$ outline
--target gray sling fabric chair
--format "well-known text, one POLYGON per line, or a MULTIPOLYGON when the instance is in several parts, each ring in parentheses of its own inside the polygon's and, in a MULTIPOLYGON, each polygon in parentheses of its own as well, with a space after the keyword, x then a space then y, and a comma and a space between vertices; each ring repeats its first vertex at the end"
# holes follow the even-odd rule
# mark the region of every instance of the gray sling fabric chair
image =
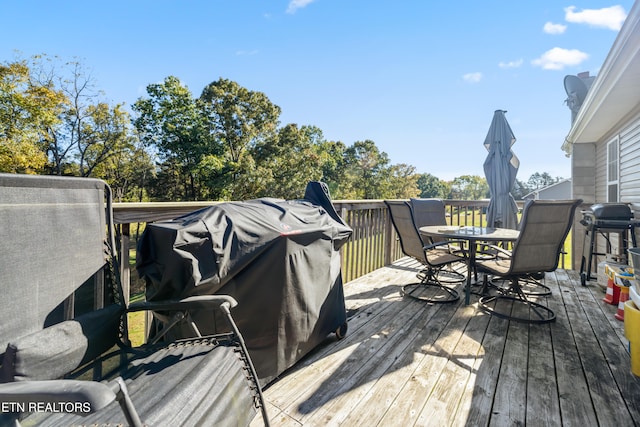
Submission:
MULTIPOLYGON (((411 208, 408 202, 395 200, 386 200, 385 203, 389 211, 391 219, 399 239, 404 254, 412 257, 424 265, 425 269, 418 274, 419 282, 409 284, 402 287, 402 294, 414 298, 427 302, 438 303, 453 302, 459 300, 459 294, 454 288, 447 286, 440 278, 443 269, 454 263, 464 262, 464 258, 450 252, 448 242, 424 245, 415 223, 411 208)), ((459 283, 464 279, 465 275, 460 275, 460 279, 454 282, 459 283)))
MULTIPOLYGON (((446 213, 444 204, 441 199, 431 198, 410 198, 410 204, 415 224, 418 229, 424 226, 447 225, 446 218, 446 213)), ((448 240, 444 238, 436 238, 432 237, 424 244, 431 243, 436 243, 448 240)))
POLYGON ((236 302, 229 296, 199 296, 176 301, 131 304, 127 308, 118 274, 110 190, 105 183, 97 179, 0 174, 0 341, 0 402, 12 402, 11 413, 0 413, 0 425, 70 426, 77 425, 249 425, 259 410, 264 421, 268 425, 261 391, 249 355, 230 313, 236 302), (229 324, 220 334, 193 339, 131 347, 127 335, 127 312, 154 310, 182 318, 197 310, 222 310, 229 324))
POLYGON ((481 297, 479 301, 480 308, 493 315, 504 318, 527 323, 547 323, 555 320, 555 313, 547 307, 535 301, 522 290, 521 282, 541 273, 554 271, 557 267, 563 244, 572 225, 575 210, 583 201, 578 200, 530 201, 525 205, 520 227, 520 234, 511 251, 502 251, 496 259, 479 261, 475 264, 479 270, 485 273, 484 282, 486 288, 488 278, 487 274, 509 281, 509 286, 497 295, 481 297), (501 300, 511 302, 513 304, 500 304, 501 300))
MULTIPOLYGON (((447 225, 445 207, 444 203, 441 199, 431 198, 411 198, 409 202, 416 227, 417 229, 424 226, 447 225)), ((424 245, 443 244, 438 246, 439 251, 446 250, 453 254, 463 257, 465 256, 464 242, 430 236, 428 237, 420 235, 424 245)), ((440 270, 439 279, 441 283, 445 283, 450 284, 459 283, 465 280, 465 276, 459 272, 450 268, 440 270)))

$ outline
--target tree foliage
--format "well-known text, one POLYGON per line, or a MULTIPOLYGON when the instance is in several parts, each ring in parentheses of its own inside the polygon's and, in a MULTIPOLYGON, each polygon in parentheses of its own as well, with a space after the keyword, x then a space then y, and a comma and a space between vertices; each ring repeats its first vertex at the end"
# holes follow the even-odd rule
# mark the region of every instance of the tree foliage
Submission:
POLYGON ((98 99, 99 92, 94 89, 94 81, 78 62, 61 63, 58 58, 38 55, 31 58, 30 62, 22 60, 0 65, 0 170, 7 172, 38 173, 46 172, 59 175, 100 176, 94 173, 95 169, 105 170, 103 166, 114 156, 130 149, 131 139, 130 118, 121 105, 112 106, 98 99))
POLYGON ((390 177, 388 191, 384 198, 408 199, 407 198, 417 197, 420 193, 418 186, 418 180, 419 176, 416 172, 415 167, 407 164, 398 164, 389 166, 390 177))
POLYGON ((454 179, 451 184, 451 193, 450 197, 453 199, 462 200, 477 200, 484 199, 489 197, 489 188, 485 178, 475 175, 463 175, 454 179))
POLYGON ((451 189, 449 184, 428 173, 424 173, 419 175, 417 179, 417 185, 420 192, 418 197, 425 198, 437 198, 444 199, 448 197, 451 189))
POLYGON ((134 124, 140 139, 145 146, 157 150, 161 163, 158 173, 160 181, 166 185, 170 183, 169 192, 176 200, 199 200, 206 197, 217 197, 217 192, 211 193, 207 191, 206 184, 210 177, 220 173, 223 163, 214 161, 222 155, 222 147, 215 138, 206 117, 204 105, 192 96, 188 88, 182 84, 177 77, 169 76, 161 83, 147 85, 148 98, 141 98, 132 106, 137 115, 134 124), (169 179, 173 175, 178 179, 169 179))
POLYGON ((208 118, 217 139, 225 145, 227 154, 232 162, 237 163, 245 152, 251 147, 271 136, 275 133, 281 111, 279 107, 272 103, 265 94, 249 90, 228 79, 219 79, 205 87, 200 97, 205 105, 208 118))
POLYGON ((26 60, 21 60, 10 63, 0 64, 0 171, 15 173, 41 173, 47 162, 46 149, 46 141, 48 132, 60 123, 60 116, 67 101, 63 93, 54 87, 53 82, 49 81, 42 83, 36 81, 26 60))
POLYGON ((202 103, 207 123, 215 140, 224 147, 224 164, 229 172, 225 181, 225 196, 232 199, 246 199, 259 190, 261 186, 250 180, 240 178, 245 175, 255 175, 256 162, 251 153, 257 146, 268 140, 273 140, 279 122, 280 108, 271 102, 265 94, 255 91, 251 91, 230 80, 222 78, 211 83, 204 88, 199 99, 202 103))
MULTIPOLYGON (((56 58, 39 55, 29 61, 21 60, 0 64, 0 171, 18 173, 43 173, 101 177, 111 185, 116 199, 121 201, 164 200, 239 200, 264 196, 291 199, 301 197, 308 181, 321 180, 328 184, 333 199, 371 199, 429 197, 476 200, 490 197, 485 178, 464 174, 447 183, 428 173, 419 174, 411 164, 391 164, 388 155, 371 140, 357 141, 350 145, 325 139, 321 129, 312 125, 287 124, 281 127, 278 119, 282 110, 263 93, 247 89, 230 80, 221 78, 207 85, 198 98, 175 76, 167 76, 163 82, 147 85, 147 94, 132 105, 133 120, 123 105, 112 105, 101 100, 91 75, 76 61, 62 63, 56 58)), ((518 199, 531 191, 560 181, 544 172, 533 174, 526 183, 517 179, 511 194, 518 199)))
POLYGON ((389 169, 388 171, 389 160, 388 156, 385 152, 381 152, 372 140, 367 140, 363 141, 357 141, 345 150, 345 159, 344 163, 345 171, 345 192, 349 199, 380 199, 385 197, 389 187, 389 169))
POLYGON ((553 184, 559 181, 562 178, 556 177, 558 178, 553 178, 550 174, 546 172, 541 173, 535 172, 537 173, 532 174, 527 182, 527 184, 529 191, 533 191, 553 184))
POLYGON ((321 149, 322 133, 319 128, 312 126, 305 126, 299 127, 295 124, 289 124, 279 129, 272 138, 259 142, 252 151, 257 165, 256 172, 261 172, 263 186, 256 195, 267 196, 274 193, 283 198, 297 198, 303 194, 307 183, 312 180, 321 180, 323 175, 321 149))

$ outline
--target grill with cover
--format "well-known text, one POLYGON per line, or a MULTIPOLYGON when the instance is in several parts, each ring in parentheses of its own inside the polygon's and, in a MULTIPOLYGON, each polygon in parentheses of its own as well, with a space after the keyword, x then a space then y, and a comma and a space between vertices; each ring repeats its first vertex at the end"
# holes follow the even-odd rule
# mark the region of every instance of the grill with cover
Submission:
MULTIPOLYGON (((346 311, 342 285, 340 249, 352 234, 351 228, 343 222, 332 205, 326 185, 319 182, 309 182, 302 200, 264 198, 239 202, 221 203, 172 220, 148 224, 138 246, 137 271, 147 284, 147 301, 201 295, 226 294, 236 299, 240 304, 232 313, 244 338, 261 383, 267 384, 334 332, 341 338, 346 332, 346 311)), ((183 338, 192 332, 187 323, 192 321, 203 334, 215 331, 221 320, 204 311, 191 313, 191 319, 184 319, 183 338)), ((156 312, 156 324, 167 325, 172 320, 156 312)))

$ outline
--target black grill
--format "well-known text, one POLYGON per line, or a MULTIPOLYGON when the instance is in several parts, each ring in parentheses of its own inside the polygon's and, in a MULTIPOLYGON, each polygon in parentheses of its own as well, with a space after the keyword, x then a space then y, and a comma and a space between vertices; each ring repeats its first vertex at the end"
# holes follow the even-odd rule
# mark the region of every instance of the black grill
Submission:
POLYGON ((584 226, 592 229, 597 228, 608 228, 625 229, 629 228, 631 223, 634 222, 633 218, 633 214, 629 206, 625 204, 596 204, 591 206, 589 210, 583 211, 582 210, 583 218, 581 222, 584 226))
POLYGON ((634 248, 636 245, 636 240, 634 230, 635 226, 640 226, 640 221, 634 219, 632 211, 628 204, 612 203, 610 204, 595 204, 591 206, 589 210, 582 211, 583 217, 580 223, 585 226, 585 234, 580 275, 581 275, 581 282, 584 286, 587 280, 591 280, 592 258, 597 255, 605 255, 605 253, 596 253, 596 236, 598 232, 606 238, 608 252, 611 247, 608 236, 609 233, 617 233, 621 236, 623 244, 623 255, 625 263, 626 261, 626 252, 628 241, 627 234, 629 230, 634 248))

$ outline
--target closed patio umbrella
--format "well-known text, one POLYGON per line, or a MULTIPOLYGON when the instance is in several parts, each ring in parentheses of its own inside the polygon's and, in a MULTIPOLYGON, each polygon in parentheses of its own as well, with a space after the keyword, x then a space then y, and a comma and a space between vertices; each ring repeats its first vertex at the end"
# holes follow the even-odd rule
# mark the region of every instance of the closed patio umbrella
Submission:
POLYGON ((487 214, 487 226, 493 227, 509 228, 513 229, 517 228, 517 214, 518 208, 510 191, 514 184, 519 166, 519 160, 511 150, 511 146, 515 143, 516 139, 505 117, 506 111, 496 110, 484 143, 488 151, 487 157, 484 163, 484 170, 491 196, 487 214))

